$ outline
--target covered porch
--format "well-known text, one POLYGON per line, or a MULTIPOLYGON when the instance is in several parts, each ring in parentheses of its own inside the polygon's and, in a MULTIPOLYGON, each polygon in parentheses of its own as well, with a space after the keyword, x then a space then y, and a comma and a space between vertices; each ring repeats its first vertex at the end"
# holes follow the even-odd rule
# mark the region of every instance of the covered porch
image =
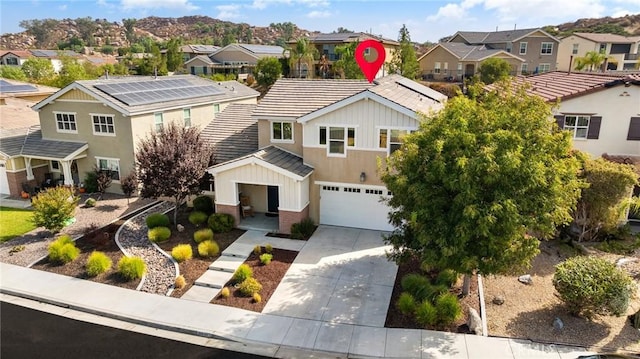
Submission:
POLYGON ((313 172, 312 168, 302 163, 302 158, 273 146, 266 148, 242 157, 216 165, 207 170, 215 177, 215 190, 216 194, 215 205, 217 213, 228 213, 234 217, 238 228, 264 229, 289 235, 291 225, 308 217, 309 209, 309 176, 313 172))

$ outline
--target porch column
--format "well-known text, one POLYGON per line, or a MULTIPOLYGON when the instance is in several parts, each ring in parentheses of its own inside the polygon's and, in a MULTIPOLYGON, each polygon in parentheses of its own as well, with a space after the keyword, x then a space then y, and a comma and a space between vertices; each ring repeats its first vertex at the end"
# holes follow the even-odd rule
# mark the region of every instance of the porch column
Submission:
POLYGON ((60 161, 62 167, 64 178, 64 185, 74 185, 71 170, 71 165, 72 161, 60 161))
POLYGON ((27 180, 32 180, 35 178, 33 174, 33 170, 31 166, 31 158, 29 157, 24 157, 26 170, 27 180))

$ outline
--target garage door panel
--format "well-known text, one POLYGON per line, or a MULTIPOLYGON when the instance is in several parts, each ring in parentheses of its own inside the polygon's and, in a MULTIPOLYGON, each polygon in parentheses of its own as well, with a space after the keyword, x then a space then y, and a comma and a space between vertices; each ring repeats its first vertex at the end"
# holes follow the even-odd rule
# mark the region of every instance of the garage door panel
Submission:
POLYGON ((379 201, 386 192, 373 188, 358 188, 339 186, 321 186, 320 213, 320 223, 330 225, 381 230, 389 231, 394 229, 388 221, 389 206, 379 201))

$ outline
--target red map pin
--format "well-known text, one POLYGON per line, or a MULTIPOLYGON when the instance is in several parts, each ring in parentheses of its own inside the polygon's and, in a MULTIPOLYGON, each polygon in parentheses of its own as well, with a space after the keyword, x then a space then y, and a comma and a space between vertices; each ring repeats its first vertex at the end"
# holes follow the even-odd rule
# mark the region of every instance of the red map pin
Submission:
POLYGON ((382 44, 378 41, 369 39, 362 42, 357 46, 355 53, 355 59, 366 78, 371 83, 375 77, 385 60, 385 50, 382 44), (371 48, 375 49, 377 54, 377 58, 370 62, 365 59, 365 51, 367 48, 371 48))

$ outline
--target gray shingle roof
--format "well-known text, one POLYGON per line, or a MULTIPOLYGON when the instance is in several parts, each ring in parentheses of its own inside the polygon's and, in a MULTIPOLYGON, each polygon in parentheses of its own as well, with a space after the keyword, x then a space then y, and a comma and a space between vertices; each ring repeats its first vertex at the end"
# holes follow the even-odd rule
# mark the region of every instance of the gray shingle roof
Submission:
POLYGON ((396 74, 375 80, 376 85, 368 90, 415 112, 427 113, 432 110, 442 108, 447 99, 447 96, 423 85, 396 74))
POLYGON ((594 42, 605 43, 611 43, 622 44, 635 43, 637 40, 637 36, 636 38, 632 37, 626 37, 621 35, 606 33, 581 33, 577 32, 572 34, 573 35, 581 37, 590 40, 594 42))
POLYGON ((0 131, 2 138, 0 142, 0 150, 4 153, 10 156, 25 156, 54 158, 63 159, 87 145, 87 142, 76 142, 64 141, 46 140, 42 139, 42 134, 39 126, 33 126, 20 134, 16 131, 0 131))
POLYGON ((260 102, 254 112, 254 118, 282 117, 289 118, 297 118, 327 106, 363 91, 373 86, 367 82, 362 80, 314 80, 282 78, 278 80, 260 102))
POLYGON ((237 44, 237 45, 254 54, 259 55, 269 55, 279 57, 283 56, 284 48, 280 47, 281 46, 266 45, 242 44, 237 44))
POLYGON ((474 45, 482 44, 499 43, 510 42, 527 35, 530 33, 541 29, 535 28, 529 28, 527 29, 521 29, 501 31, 487 32, 459 31, 457 34, 464 38, 469 44, 476 44, 474 45))
POLYGON ((477 61, 494 55, 500 52, 505 51, 500 49, 490 49, 483 45, 470 45, 462 43, 449 42, 447 43, 443 43, 437 44, 448 50, 457 56, 460 60, 473 61, 477 61))
POLYGON ((215 166, 216 167, 247 159, 252 157, 266 162, 301 177, 305 177, 313 172, 313 168, 304 164, 302 158, 292 153, 283 150, 274 146, 269 146, 255 152, 215 166))
POLYGON ((256 120, 251 118, 252 112, 256 106, 255 104, 230 104, 220 113, 202 130, 201 135, 214 149, 215 163, 222 163, 234 159, 255 151, 258 149, 258 125, 256 120))

